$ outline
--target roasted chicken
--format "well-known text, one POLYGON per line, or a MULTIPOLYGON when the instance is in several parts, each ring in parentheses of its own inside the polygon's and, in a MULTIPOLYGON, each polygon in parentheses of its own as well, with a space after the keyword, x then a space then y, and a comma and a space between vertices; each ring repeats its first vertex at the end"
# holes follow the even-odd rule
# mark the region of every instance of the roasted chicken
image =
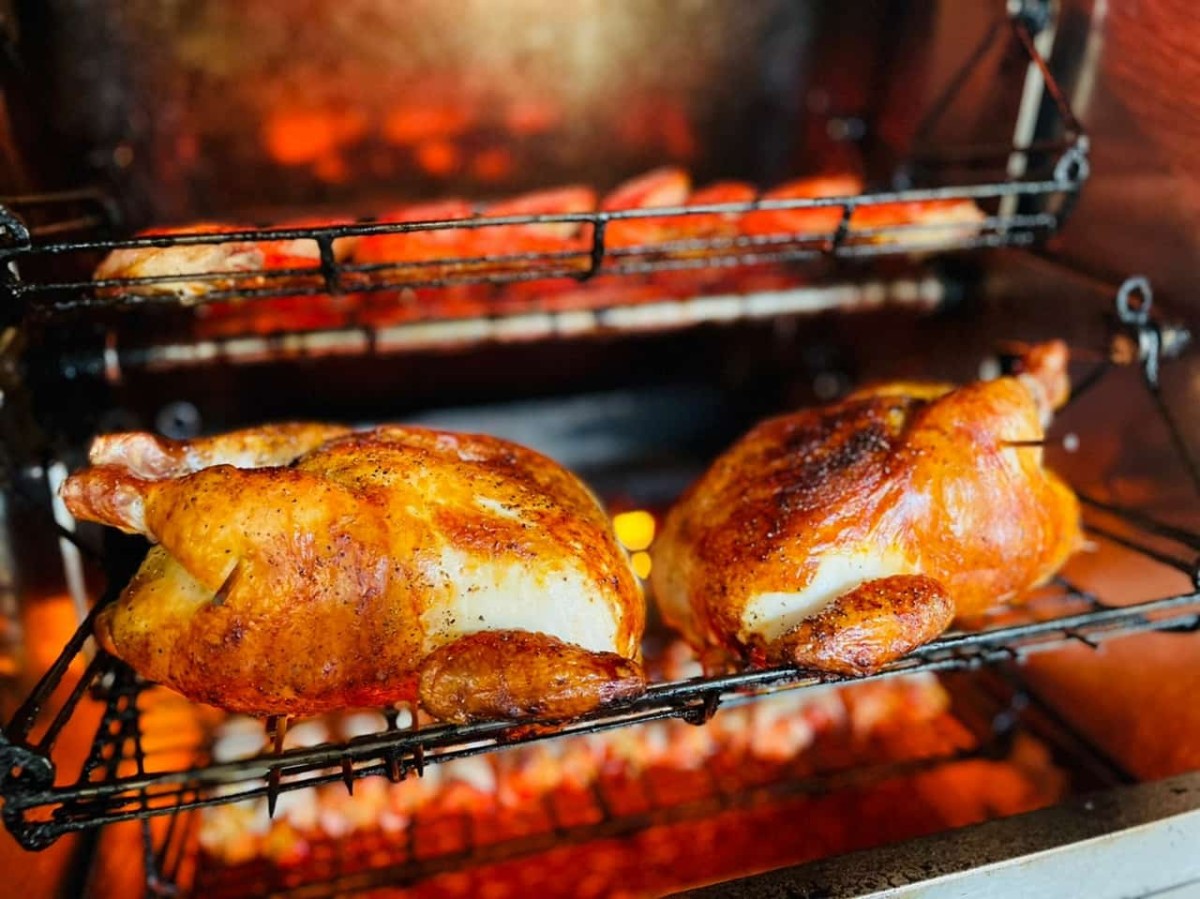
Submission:
POLYGON ((99 642, 144 675, 198 701, 249 714, 302 714, 417 699, 437 718, 459 721, 492 716, 571 716, 645 688, 639 657, 645 610, 639 586, 602 510, 581 482, 555 463, 523 447, 499 439, 395 426, 356 433, 337 426, 301 424, 253 429, 185 443, 138 433, 98 437, 91 451, 92 466, 68 478, 62 493, 73 515, 148 536, 156 544, 120 598, 97 616, 99 642))
POLYGON ((1074 494, 1042 465, 1043 420, 1067 395, 1065 346, 1053 343, 1031 349, 1024 374, 956 388, 941 384, 895 383, 864 390, 837 403, 762 422, 718 459, 670 512, 654 551, 653 584, 664 618, 699 649, 730 651, 758 665, 787 664, 845 674, 869 673, 939 635, 957 616, 971 616, 1046 581, 1080 544, 1079 508, 1074 494))

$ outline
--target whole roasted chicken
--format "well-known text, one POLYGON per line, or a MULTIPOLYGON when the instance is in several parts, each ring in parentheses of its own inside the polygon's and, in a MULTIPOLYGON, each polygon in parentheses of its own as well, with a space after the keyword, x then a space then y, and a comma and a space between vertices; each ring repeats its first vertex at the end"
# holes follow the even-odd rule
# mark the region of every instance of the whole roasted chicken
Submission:
POLYGON ((715 462, 669 513, 654 555, 653 587, 665 619, 699 649, 729 651, 758 665, 787 664, 845 674, 868 674, 939 635, 956 616, 971 616, 1046 581, 1080 544, 1079 508, 1074 494, 1042 465, 1043 424, 1068 395, 1066 347, 1058 342, 1033 347, 1024 355, 1022 374, 955 388, 944 384, 894 383, 863 390, 838 403, 772 419, 757 426, 715 462))
POLYGON ((335 426, 296 424, 252 429, 189 442, 167 441, 142 432, 98 437, 91 450, 91 466, 69 477, 62 492, 73 515, 145 535, 156 544, 120 598, 97 615, 100 643, 143 675, 199 701, 250 714, 302 714, 417 699, 433 716, 459 722, 479 717, 572 716, 645 689, 639 658, 645 612, 641 590, 602 510, 583 484, 556 463, 526 448, 495 438, 395 426, 357 432, 335 426))

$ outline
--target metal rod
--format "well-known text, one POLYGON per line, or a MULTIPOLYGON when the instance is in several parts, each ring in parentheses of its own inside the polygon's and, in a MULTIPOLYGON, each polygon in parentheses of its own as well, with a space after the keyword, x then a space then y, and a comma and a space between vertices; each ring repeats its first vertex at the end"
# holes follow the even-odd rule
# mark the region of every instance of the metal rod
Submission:
POLYGON ((105 653, 101 652, 94 655, 53 720, 38 743, 38 751, 49 754, 61 731, 72 715, 80 700, 102 670, 107 668, 112 658, 105 653))
MULTIPOLYGON (((481 256, 446 256, 435 259, 343 264, 331 259, 329 265, 341 291, 345 275, 453 269, 452 274, 432 280, 381 282, 383 289, 407 286, 436 286, 441 283, 475 283, 503 273, 503 263, 521 263, 523 271, 529 263, 591 260, 593 264, 606 258, 657 256, 674 252, 686 252, 691 256, 702 251, 741 248, 794 247, 798 244, 822 249, 836 233, 785 233, 765 235, 678 239, 605 250, 603 227, 600 223, 590 257, 584 249, 481 256)), ((39 282, 22 285, 21 293, 31 295, 59 292, 102 289, 101 295, 84 299, 87 305, 114 306, 123 301, 179 303, 181 298, 170 292, 111 294, 116 289, 197 283, 214 284, 214 290, 186 299, 193 305, 220 299, 285 296, 329 293, 327 283, 318 287, 308 282, 325 274, 325 266, 281 269, 231 270, 76 281, 39 282), (221 289, 222 283, 236 281, 235 287, 221 289), (292 289, 308 285, 309 290, 292 289)), ((848 226, 843 237, 867 238, 944 233, 948 226, 943 223, 910 223, 859 229, 849 228, 849 213, 844 213, 842 221, 848 226)), ((1058 218, 1048 213, 985 217, 974 224, 981 230, 1054 229, 1058 218)), ((533 278, 560 277, 561 272, 531 271, 533 278)), ((892 252, 909 251, 912 245, 907 243, 898 248, 889 244, 892 252)), ((591 276, 570 268, 566 273, 579 277, 591 276)), ((944 247, 954 242, 938 240, 931 246, 944 247)), ((852 212, 859 204, 848 201, 845 208, 852 212)), ((368 286, 354 282, 353 290, 363 290, 368 286)), ((731 254, 714 254, 718 259, 731 254)))
POLYGON ((927 140, 929 135, 957 96, 962 87, 986 54, 1002 28, 1004 19, 996 16, 982 38, 968 55, 961 66, 956 70, 915 130, 914 143, 921 144, 927 140))
POLYGON ((1046 92, 1049 94, 1066 129, 1068 136, 1072 138, 1083 133, 1083 129, 1075 116, 1070 104, 1042 55, 1037 49, 1027 26, 1020 18, 1015 17, 1010 20, 1012 30, 1031 61, 1040 70, 1046 92))
POLYGON ((1167 428, 1172 443, 1192 482, 1193 488, 1197 495, 1200 495, 1200 462, 1193 453, 1183 435, 1174 415, 1165 401, 1158 385, 1148 383, 1149 391, 1167 428))
POLYGON ((1106 528, 1090 523, 1087 528, 1090 533, 1094 533, 1110 541, 1125 547, 1175 569, 1194 579, 1197 572, 1195 562, 1187 562, 1154 549, 1128 537, 1120 535, 1106 528))
POLYGON ((16 711, 4 729, 5 736, 10 740, 20 740, 27 736, 35 718, 46 701, 57 687, 71 664, 93 633, 95 619, 100 610, 119 595, 119 589, 110 587, 103 598, 95 605, 65 645, 63 650, 35 686, 31 693, 16 711))
POLYGON ((1126 522, 1157 535, 1182 544, 1192 549, 1200 550, 1200 534, 1196 534, 1185 529, 1159 520, 1135 509, 1102 501, 1080 490, 1076 490, 1076 494, 1081 501, 1088 505, 1126 520, 1126 522))
MULTIPOLYGON (((741 215, 764 211, 785 211, 843 207, 848 203, 860 206, 903 204, 950 200, 978 200, 1009 196, 1052 194, 1064 192, 1064 184, 1055 180, 1031 180, 865 193, 860 195, 802 198, 765 198, 742 202, 655 207, 608 211, 498 216, 404 222, 382 222, 288 228, 243 229, 225 232, 182 232, 170 235, 38 244, 22 252, 26 255, 51 255, 89 251, 137 248, 168 248, 176 246, 213 245, 308 239, 312 240, 402 234, 421 231, 457 231, 491 227, 557 224, 597 225, 611 221, 672 218, 714 214, 741 215)), ((255 272, 244 271, 236 273, 244 277, 255 272)), ((1012 152, 1013 148, 1005 146, 1005 153, 1012 152)))

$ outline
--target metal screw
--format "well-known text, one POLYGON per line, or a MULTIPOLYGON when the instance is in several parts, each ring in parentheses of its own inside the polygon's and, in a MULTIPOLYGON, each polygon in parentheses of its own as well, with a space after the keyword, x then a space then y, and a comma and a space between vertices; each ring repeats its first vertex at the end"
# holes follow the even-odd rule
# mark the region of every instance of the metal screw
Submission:
POLYGON ((201 430, 202 420, 201 414, 195 405, 186 401, 176 401, 166 405, 161 409, 156 417, 156 426, 160 433, 174 439, 185 439, 197 436, 201 430))

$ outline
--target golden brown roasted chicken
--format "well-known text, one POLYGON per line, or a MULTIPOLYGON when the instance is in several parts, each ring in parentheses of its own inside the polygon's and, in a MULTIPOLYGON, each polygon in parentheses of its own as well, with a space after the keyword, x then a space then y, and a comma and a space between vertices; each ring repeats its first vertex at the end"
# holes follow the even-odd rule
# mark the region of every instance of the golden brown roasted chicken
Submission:
POLYGON ((669 513, 655 552, 652 583, 665 619, 697 647, 727 649, 757 664, 791 664, 845 674, 868 673, 939 635, 957 615, 972 615, 1035 586, 1052 575, 1080 543, 1079 508, 1074 494, 1042 465, 1043 420, 1067 395, 1065 345, 1052 342, 1029 351, 1025 374, 956 388, 939 384, 896 383, 861 391, 838 403, 776 418, 760 424, 720 457, 669 513))
POLYGON ((199 701, 251 714, 299 714, 416 699, 437 718, 460 721, 489 716, 571 716, 645 688, 639 658, 645 611, 640 588, 601 508, 580 481, 552 461, 526 448, 495 438, 392 426, 357 433, 335 426, 298 424, 259 428, 191 442, 171 442, 143 433, 108 435, 94 442, 90 467, 70 477, 62 490, 73 515, 146 535, 156 544, 119 600, 98 615, 97 634, 103 645, 144 675, 199 701))

